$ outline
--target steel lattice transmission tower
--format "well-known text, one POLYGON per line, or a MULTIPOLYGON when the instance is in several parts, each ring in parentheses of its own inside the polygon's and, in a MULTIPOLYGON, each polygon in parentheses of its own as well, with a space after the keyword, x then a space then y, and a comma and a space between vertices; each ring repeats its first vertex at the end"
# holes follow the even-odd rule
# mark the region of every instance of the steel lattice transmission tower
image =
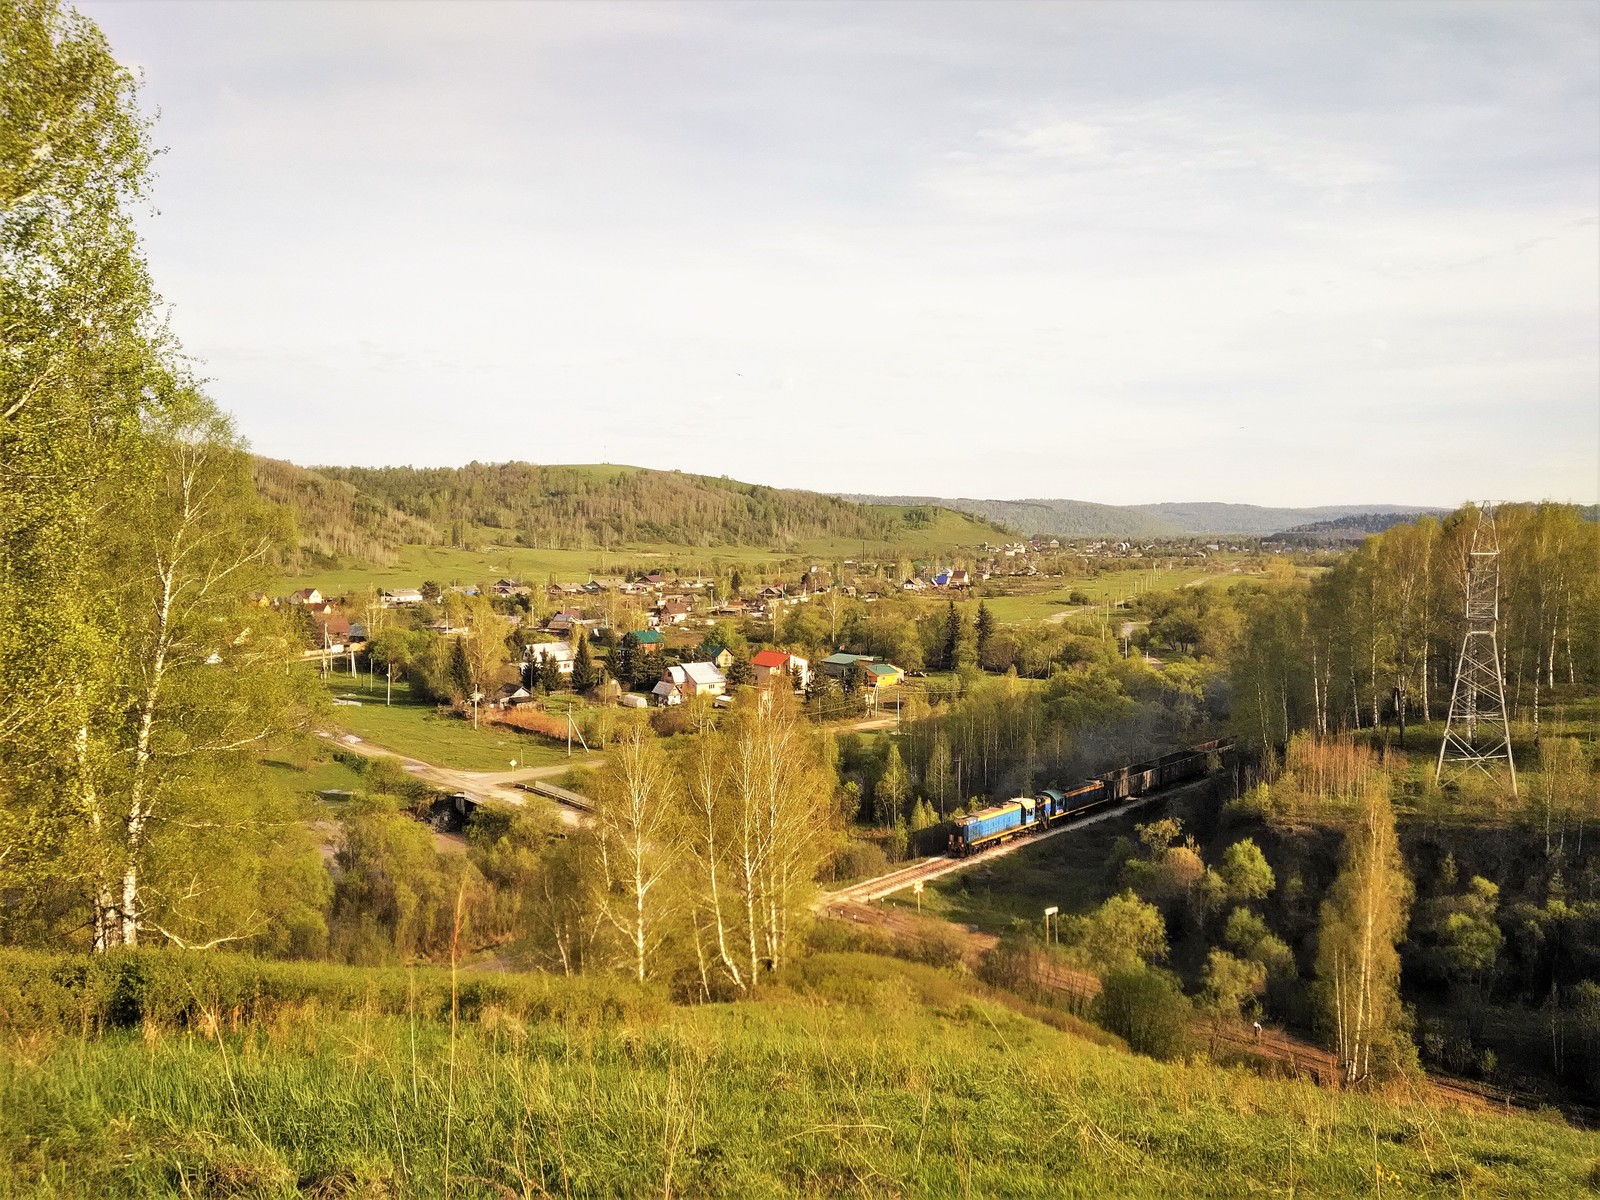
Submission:
POLYGON ((1447 720, 1436 769, 1436 780, 1442 781, 1450 768, 1456 775, 1475 768, 1494 778, 1502 761, 1506 767, 1513 796, 1517 788, 1497 636, 1499 610, 1498 563, 1499 550, 1492 507, 1486 503, 1479 509, 1468 560, 1466 583, 1466 623, 1447 720))

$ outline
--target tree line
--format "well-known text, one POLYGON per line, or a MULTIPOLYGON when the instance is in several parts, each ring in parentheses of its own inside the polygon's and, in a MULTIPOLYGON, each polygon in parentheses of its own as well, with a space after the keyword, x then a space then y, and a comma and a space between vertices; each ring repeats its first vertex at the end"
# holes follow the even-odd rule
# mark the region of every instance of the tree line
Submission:
MULTIPOLYGON (((1234 629, 1211 628, 1212 639, 1230 638, 1235 711, 1241 731, 1260 743, 1281 744, 1299 728, 1327 734, 1394 724, 1403 738, 1406 722, 1438 720, 1446 714, 1465 618, 1465 575, 1478 512, 1469 506, 1440 520, 1426 516, 1376 535, 1313 581, 1239 591, 1234 629)), ((1500 547, 1500 647, 1509 707, 1536 735, 1557 689, 1593 691, 1600 679, 1600 528, 1571 504, 1504 505, 1494 512, 1500 547)))

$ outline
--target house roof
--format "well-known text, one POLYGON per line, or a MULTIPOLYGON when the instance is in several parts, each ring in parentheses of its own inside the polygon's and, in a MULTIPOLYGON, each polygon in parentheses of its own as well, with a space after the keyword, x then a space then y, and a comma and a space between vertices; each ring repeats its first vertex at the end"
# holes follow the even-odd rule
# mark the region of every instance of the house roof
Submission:
POLYGON ((828 664, 840 666, 849 666, 858 661, 865 662, 872 662, 872 656, 840 652, 828 656, 822 660, 824 664, 828 664))
POLYGON ((712 685, 720 682, 724 682, 724 678, 719 670, 711 662, 694 662, 685 664, 674 670, 681 670, 688 680, 698 685, 712 685))
POLYGON ((891 664, 874 662, 864 664, 864 669, 868 674, 879 677, 899 674, 900 669, 891 664))
POLYGON ((660 644, 665 642, 665 636, 658 631, 652 630, 631 631, 637 644, 646 645, 660 644))
POLYGON ((753 666, 769 668, 782 668, 792 657, 786 652, 775 650, 765 650, 756 654, 751 660, 753 666))

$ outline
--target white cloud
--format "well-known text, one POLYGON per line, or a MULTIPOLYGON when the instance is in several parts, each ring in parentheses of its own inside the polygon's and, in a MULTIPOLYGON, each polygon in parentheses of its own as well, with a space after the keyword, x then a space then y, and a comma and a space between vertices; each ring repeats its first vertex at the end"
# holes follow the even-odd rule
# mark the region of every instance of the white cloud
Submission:
POLYGON ((1600 174, 1592 132, 1600 118, 1596 10, 1566 5, 735 5, 87 4, 123 56, 145 62, 166 143, 150 255, 182 337, 261 450, 294 459, 451 462, 492 458, 634 461, 825 489, 1138 499, 1448 502, 1467 494, 1592 496, 1595 487, 1600 174), (1498 447, 1492 480, 1462 478, 1479 445, 1498 447))

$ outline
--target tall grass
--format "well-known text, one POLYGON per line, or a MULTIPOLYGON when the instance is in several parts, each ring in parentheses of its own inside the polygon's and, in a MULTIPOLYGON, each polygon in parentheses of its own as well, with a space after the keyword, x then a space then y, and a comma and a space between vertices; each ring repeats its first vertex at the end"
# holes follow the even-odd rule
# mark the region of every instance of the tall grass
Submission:
POLYGON ((812 955, 750 1003, 662 1011, 637 1009, 602 1024, 487 1004, 463 1015, 453 1034, 447 1011, 391 1009, 283 1003, 236 1027, 146 1023, 95 1037, 40 1031, 9 1036, 0 1063, 0 1193, 69 1196, 222 1195, 440 1195, 461 1195, 792 1195, 1231 1196, 1293 1188, 1301 1194, 1369 1194, 1380 1177, 1384 1195, 1579 1195, 1600 1143, 1555 1121, 1426 1107, 1403 1096, 1340 1094, 1195 1062, 1163 1065, 1080 1040, 986 1000, 958 973, 866 954, 812 955))

